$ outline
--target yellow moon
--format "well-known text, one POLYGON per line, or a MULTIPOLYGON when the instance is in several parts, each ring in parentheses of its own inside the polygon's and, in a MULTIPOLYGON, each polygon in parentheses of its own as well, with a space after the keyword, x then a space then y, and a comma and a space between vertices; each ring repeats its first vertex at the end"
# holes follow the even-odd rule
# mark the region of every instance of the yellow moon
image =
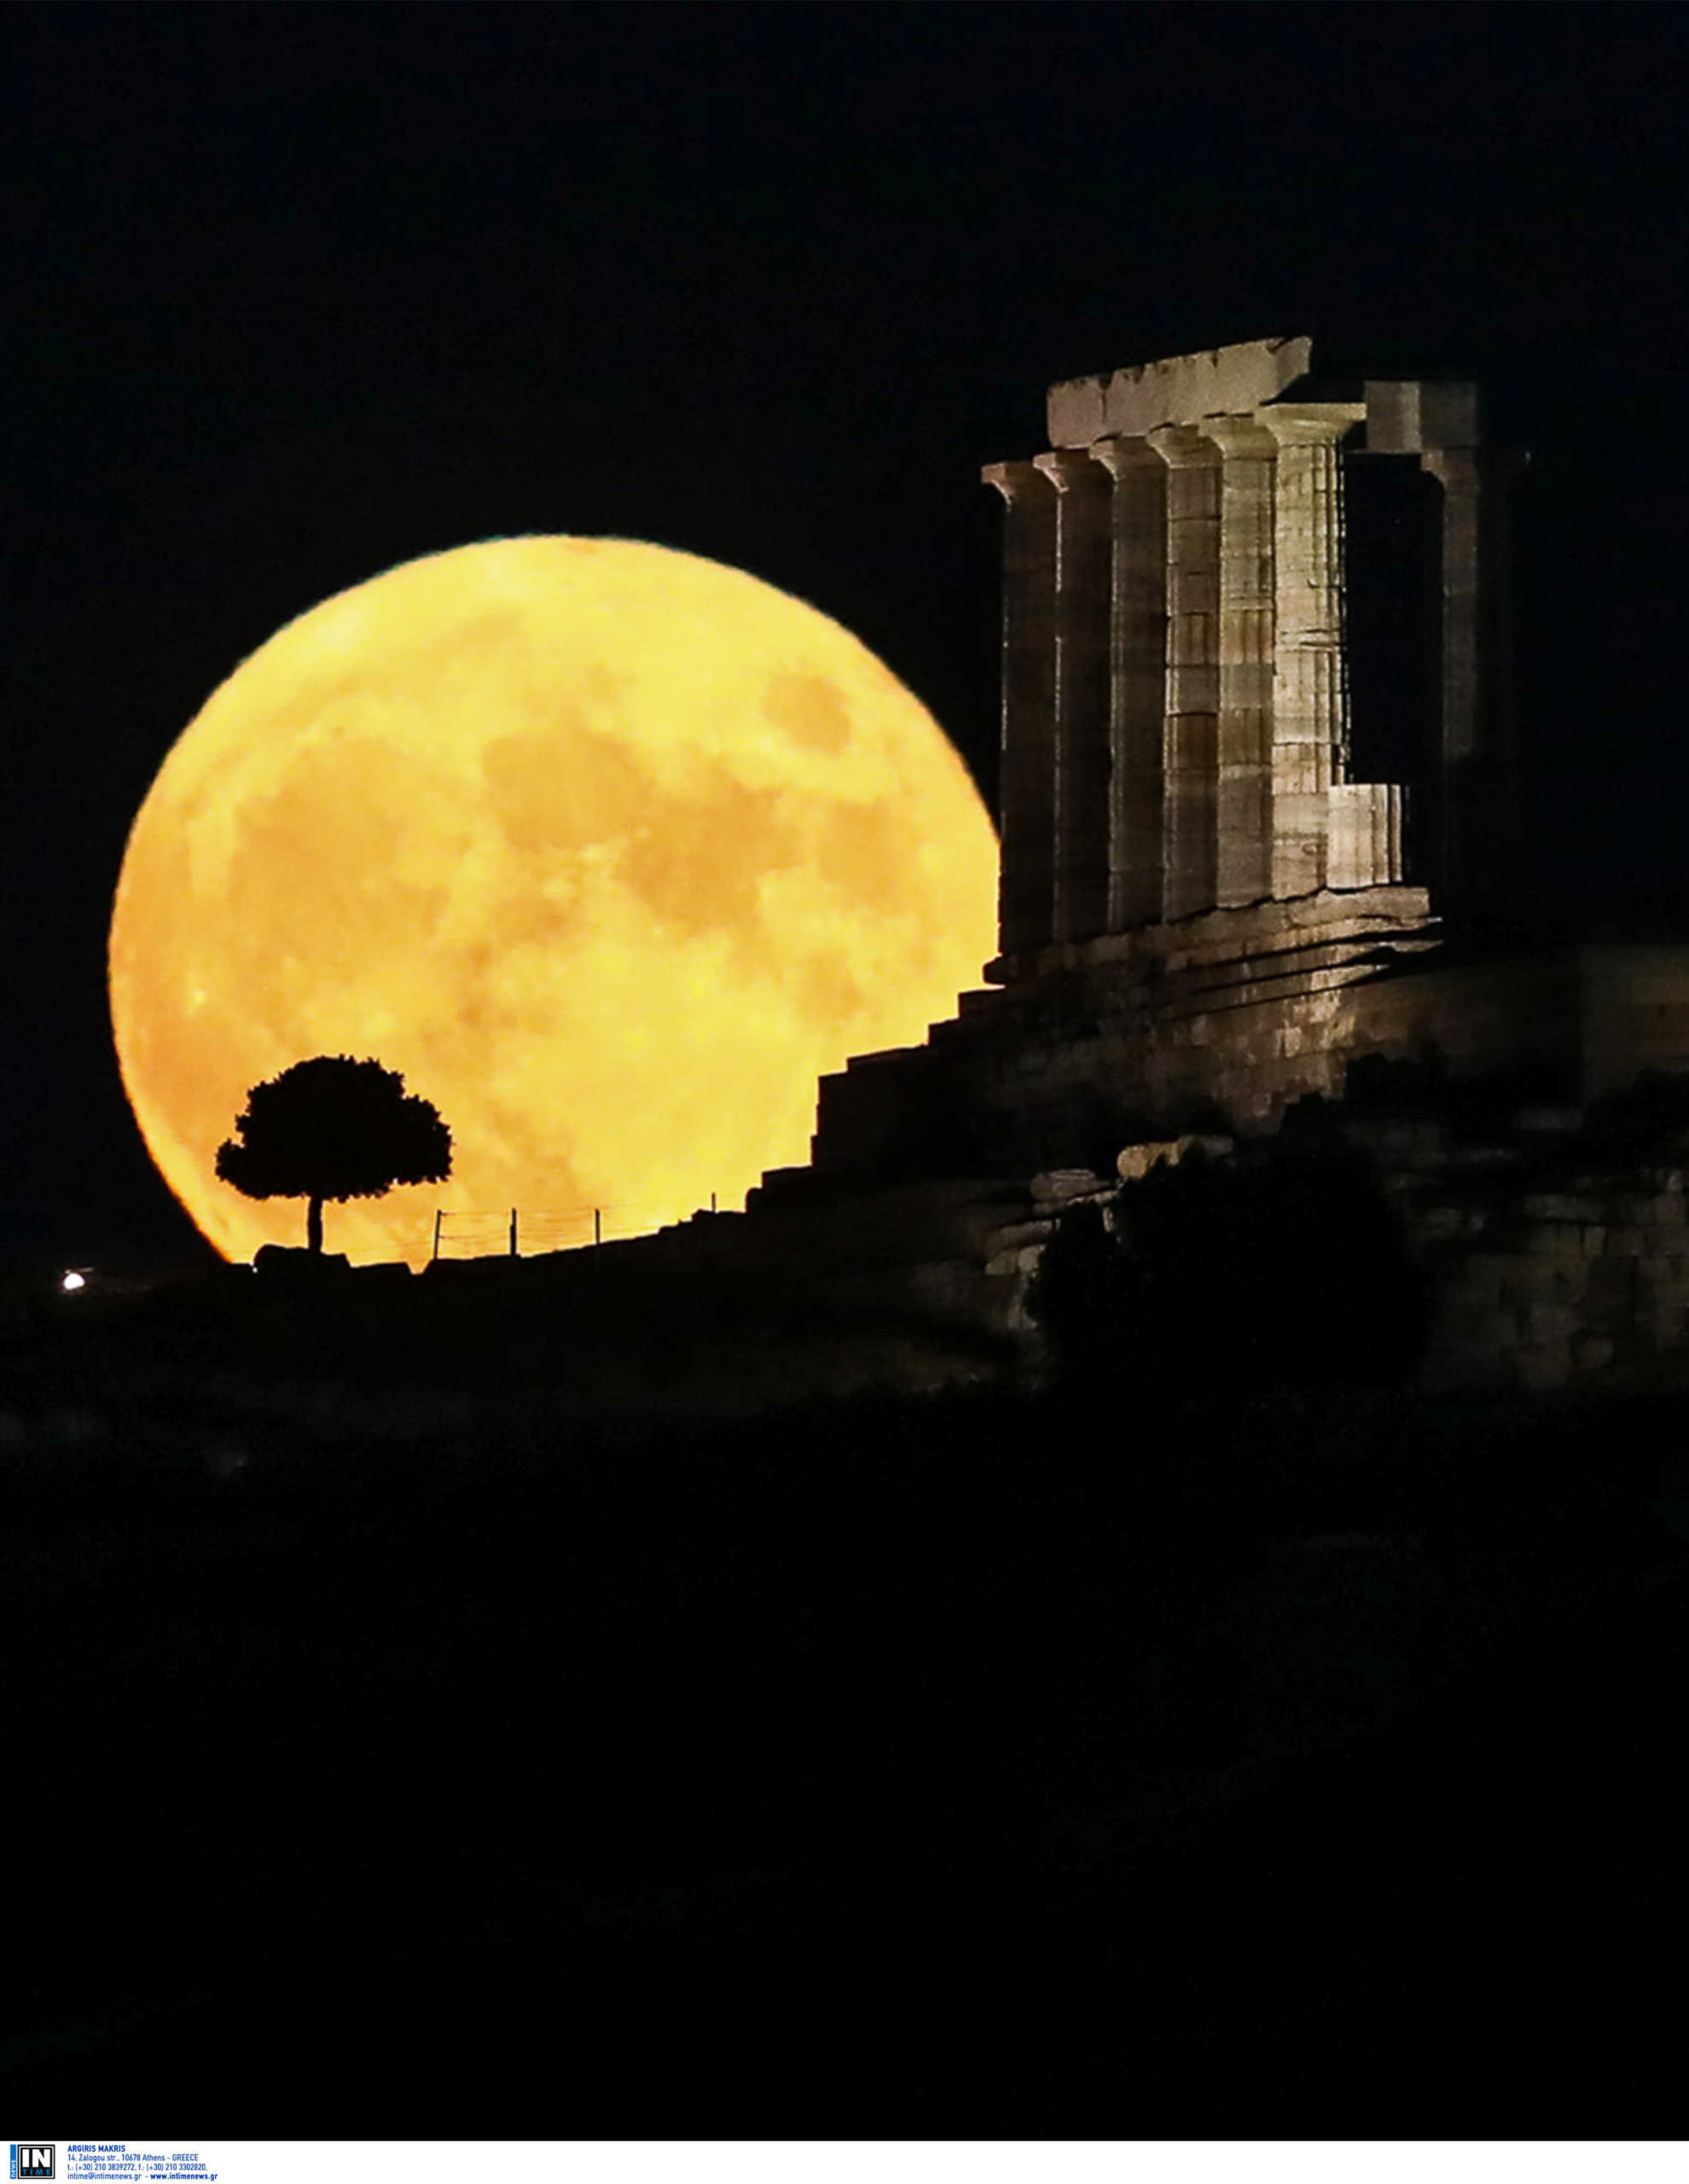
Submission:
POLYGON ((455 1137, 451 1179, 326 1208, 325 1246, 361 1261, 428 1258, 438 1207, 450 1250, 499 1250, 513 1206, 525 1251, 589 1240, 596 1207, 607 1236, 639 1233, 707 1205, 735 1206, 764 1169, 807 1161, 819 1077, 855 1054, 920 1041, 995 950, 995 837, 956 752, 922 705, 856 638, 817 610, 746 573, 682 552, 621 539, 535 537, 490 541, 406 563, 323 602, 282 629, 219 687, 170 752, 132 826, 116 893, 109 942, 110 1011, 123 1082, 153 1159, 200 1229, 229 1258, 304 1237, 300 1200, 248 1201, 213 1176, 213 1159, 254 1083, 316 1054, 374 1057, 439 1109, 455 1137))

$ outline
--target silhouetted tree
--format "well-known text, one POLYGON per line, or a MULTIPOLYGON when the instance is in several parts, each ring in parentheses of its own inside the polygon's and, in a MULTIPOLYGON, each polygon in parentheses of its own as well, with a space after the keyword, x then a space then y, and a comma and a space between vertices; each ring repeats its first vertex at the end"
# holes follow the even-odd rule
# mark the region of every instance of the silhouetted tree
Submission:
POLYGON ((302 1195, 308 1199, 307 1243, 313 1253, 322 1250, 322 1201, 384 1195, 393 1185, 443 1181, 451 1171, 451 1131, 429 1101, 404 1092, 403 1076, 371 1060, 320 1056, 299 1062, 250 1089, 233 1137, 218 1147, 216 1175, 251 1199, 302 1195))

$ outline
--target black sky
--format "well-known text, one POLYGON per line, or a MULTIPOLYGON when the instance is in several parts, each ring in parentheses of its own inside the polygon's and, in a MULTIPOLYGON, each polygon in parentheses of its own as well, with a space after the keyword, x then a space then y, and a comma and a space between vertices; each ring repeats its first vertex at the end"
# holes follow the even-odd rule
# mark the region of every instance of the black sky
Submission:
POLYGON ((1523 501, 1525 728, 1540 857, 1586 909, 1689 892, 1683 823, 1689 769, 1680 677, 1689 212, 1689 20, 1671 6, 648 6, 14 7, 0 15, 7 259, 6 1025, 1 1235, 11 1253, 181 1244, 190 1234, 145 1159, 112 1060, 102 980, 105 923, 128 825, 165 752, 214 686, 287 619, 393 563, 484 537, 543 530, 638 536, 743 566, 855 629, 932 707, 991 791, 999 506, 976 480, 981 462, 1043 446, 1042 392, 1051 380, 1276 332, 1479 375, 1501 433, 1534 452, 1523 501))

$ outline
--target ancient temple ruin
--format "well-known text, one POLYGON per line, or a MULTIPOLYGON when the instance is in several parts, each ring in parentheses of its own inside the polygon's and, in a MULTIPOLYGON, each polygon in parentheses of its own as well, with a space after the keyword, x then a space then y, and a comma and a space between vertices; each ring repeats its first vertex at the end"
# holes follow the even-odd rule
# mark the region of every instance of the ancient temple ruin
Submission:
POLYGON ((1523 458, 1486 440, 1479 392, 1470 381, 1323 373, 1309 339, 1263 340, 1055 385, 1048 395, 1048 449, 984 470, 1004 502, 999 956, 923 1047, 859 1058, 822 1083, 813 1165, 821 1175, 1011 1174, 1107 1159, 1114 1144, 1197 1126, 1267 1130, 1304 1095, 1340 1095, 1355 1060, 1433 1059, 1460 1073, 1512 1072, 1552 1097, 1581 1100, 1657 1062, 1689 1066, 1689 968, 1681 949, 1547 947, 1531 943, 1522 888, 1509 613, 1508 494, 1523 458))
POLYGON ((1347 475, 1357 461, 1391 457, 1417 465, 1441 485, 1437 842, 1420 841, 1419 880, 1435 875, 1442 907, 1491 900, 1508 876, 1505 847, 1517 807, 1506 678, 1500 465, 1481 442, 1476 387, 1400 379, 1321 386, 1309 340, 1263 341, 1056 386, 1048 397, 1049 450, 984 470, 1006 502, 1003 649, 1001 947, 1004 958, 1231 907, 1400 885, 1405 880, 1403 784, 1356 777, 1351 741, 1345 508, 1347 475))

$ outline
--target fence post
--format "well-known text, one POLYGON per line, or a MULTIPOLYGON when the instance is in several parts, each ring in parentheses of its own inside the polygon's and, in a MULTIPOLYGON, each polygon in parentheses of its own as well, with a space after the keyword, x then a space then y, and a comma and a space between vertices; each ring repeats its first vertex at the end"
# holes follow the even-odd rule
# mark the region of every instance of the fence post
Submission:
POLYGON ((712 1216, 717 1211, 717 1194, 713 1189, 711 1194, 710 1207, 712 1216))
POLYGON ((518 1256, 518 1217, 517 1208, 512 1207, 510 1216, 508 1247, 509 1256, 514 1258, 518 1256))
POLYGON ((437 1261, 438 1258, 442 1216, 441 1211, 437 1209, 434 1225, 432 1258, 437 1261))
POLYGON ((594 1240, 595 1246, 601 1242, 601 1209, 594 1208, 595 1236, 594 1240))

